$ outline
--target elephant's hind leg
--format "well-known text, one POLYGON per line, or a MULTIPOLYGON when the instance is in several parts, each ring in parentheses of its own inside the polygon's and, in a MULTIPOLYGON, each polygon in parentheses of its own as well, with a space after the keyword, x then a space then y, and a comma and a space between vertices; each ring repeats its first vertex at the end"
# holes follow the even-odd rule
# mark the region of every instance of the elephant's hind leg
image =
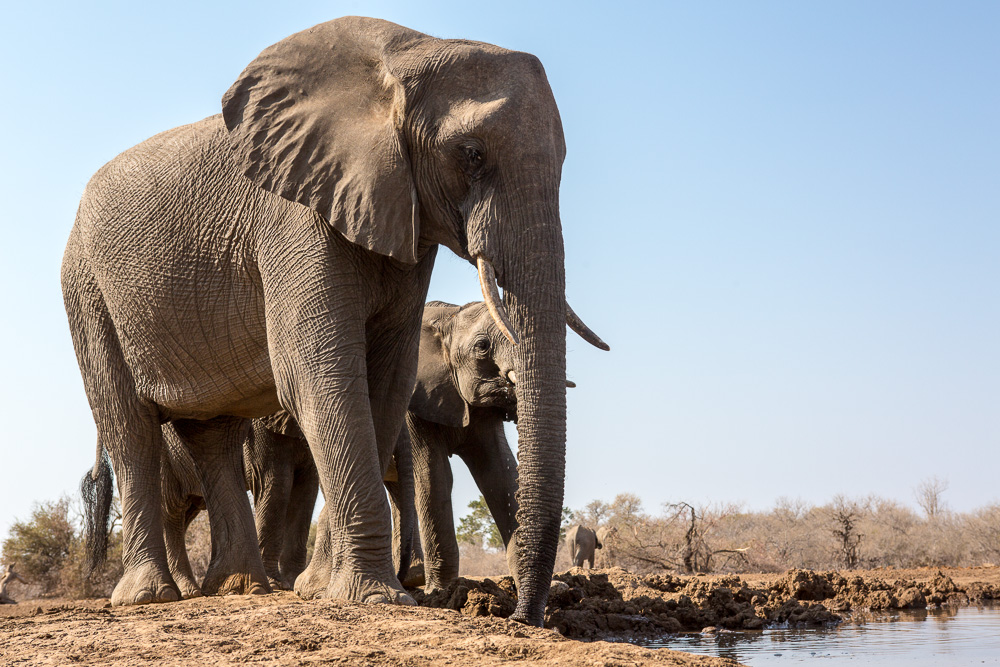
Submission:
POLYGON ((62 278, 65 302, 75 349, 85 388, 97 427, 99 447, 108 451, 117 480, 122 516, 124 574, 114 589, 111 599, 112 605, 126 605, 179 600, 180 594, 169 572, 164 542, 160 499, 162 435, 156 408, 139 397, 120 348, 117 334, 95 279, 86 262, 76 250, 78 239, 75 229, 64 259, 62 278))
POLYGON ((245 418, 219 417, 208 421, 177 420, 172 423, 176 433, 190 450, 199 469, 210 523, 212 550, 211 560, 201 588, 204 594, 262 594, 271 592, 258 546, 252 510, 246 493, 242 446, 251 424, 245 418))

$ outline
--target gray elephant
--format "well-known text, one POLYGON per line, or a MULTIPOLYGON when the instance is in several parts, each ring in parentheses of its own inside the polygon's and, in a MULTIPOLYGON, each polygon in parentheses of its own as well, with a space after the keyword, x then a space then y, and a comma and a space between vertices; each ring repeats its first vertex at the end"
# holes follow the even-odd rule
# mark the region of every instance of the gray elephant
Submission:
POLYGON ((414 466, 416 504, 424 563, 424 577, 427 591, 445 587, 458 577, 459 557, 451 499, 453 478, 449 458, 457 454, 471 472, 488 505, 506 545, 517 527, 518 466, 504 433, 503 421, 517 419, 517 379, 515 348, 499 330, 483 301, 460 306, 432 301, 424 308, 417 379, 406 420, 414 466))
MULTIPOLYGON (((388 22, 351 16, 315 26, 271 46, 247 67, 223 98, 223 114, 165 132, 123 153, 97 172, 86 187, 62 263, 62 285, 74 346, 98 432, 98 451, 107 450, 116 475, 122 506, 124 574, 111 596, 114 605, 174 600, 180 595, 169 571, 163 538, 159 472, 163 422, 171 421, 189 443, 221 451, 205 501, 210 513, 241 486, 240 437, 245 421, 284 409, 294 416, 309 442, 325 498, 314 557, 294 585, 301 596, 412 603, 396 579, 392 561, 390 509, 381 483, 401 429, 416 374, 420 317, 438 244, 477 265, 485 300, 502 333, 515 343, 520 453, 518 527, 511 538, 510 563, 520 591, 514 619, 541 624, 558 542, 565 462, 565 322, 591 336, 566 305, 563 246, 557 194, 565 147, 558 111, 540 62, 533 56, 477 42, 437 39, 388 22)), ((240 576, 252 585, 268 586, 265 571, 232 550, 212 561, 210 577, 221 581, 240 576)), ((245 511, 211 523, 216 529, 250 543, 255 533, 245 511)), ((102 488, 108 474, 102 458, 94 467, 90 484, 102 488)))
POLYGON ((589 568, 594 568, 595 550, 604 547, 593 529, 579 525, 575 525, 566 530, 565 542, 573 567, 582 567, 586 561, 589 568))

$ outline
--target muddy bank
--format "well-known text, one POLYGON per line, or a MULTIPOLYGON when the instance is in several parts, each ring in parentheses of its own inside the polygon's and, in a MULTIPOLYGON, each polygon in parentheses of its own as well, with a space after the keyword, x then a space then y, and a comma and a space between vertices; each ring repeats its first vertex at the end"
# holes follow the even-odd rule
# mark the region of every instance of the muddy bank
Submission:
POLYGON ((677 667, 738 667, 731 660, 603 642, 589 643, 569 640, 550 630, 531 628, 495 617, 472 617, 451 610, 342 603, 325 600, 304 601, 288 591, 269 595, 214 597, 140 607, 105 607, 107 600, 65 601, 30 601, 0 607, 0 665, 101 665, 116 667, 151 664, 170 666, 268 664, 293 665, 332 664, 357 665, 447 665, 480 667, 505 664, 614 666, 669 665, 677 667))
MULTIPOLYGON (((573 639, 644 640, 679 631, 697 631, 710 627, 734 630, 758 630, 771 625, 812 626, 839 622, 846 611, 912 609, 943 605, 1000 601, 1000 568, 848 572, 816 572, 795 570, 779 575, 715 576, 636 575, 621 569, 591 570, 576 568, 554 576, 545 626, 573 639)), ((493 579, 462 579, 450 588, 430 595, 416 594, 422 606, 452 609, 470 617, 508 617, 513 611, 516 600, 513 581, 509 576, 493 579)))

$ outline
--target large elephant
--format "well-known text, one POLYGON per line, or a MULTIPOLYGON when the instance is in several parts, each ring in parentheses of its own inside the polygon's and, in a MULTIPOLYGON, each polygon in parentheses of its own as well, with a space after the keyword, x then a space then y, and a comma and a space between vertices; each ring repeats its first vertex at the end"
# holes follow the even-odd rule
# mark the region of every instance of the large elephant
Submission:
POLYGON ((595 550, 602 549, 602 544, 593 529, 579 525, 575 525, 567 529, 565 540, 573 567, 582 567, 586 561, 589 568, 594 568, 595 550))
POLYGON ((506 545, 517 527, 518 466, 504 433, 503 422, 517 417, 516 347, 500 332, 483 301, 460 306, 432 301, 424 308, 417 378, 403 436, 410 440, 413 457, 416 502, 427 590, 446 587, 459 576, 459 553, 451 499, 453 478, 449 458, 457 454, 472 473, 506 545))
MULTIPOLYGON (((300 595, 412 603, 397 581, 392 565, 390 512, 382 484, 414 384, 422 308, 438 243, 475 264, 491 315, 515 346, 520 451, 517 526, 507 553, 520 591, 514 619, 541 624, 558 541, 565 468, 565 322, 586 331, 567 306, 558 190, 565 147, 559 114, 542 66, 536 57, 477 42, 438 39, 383 21, 351 16, 315 26, 267 48, 247 67, 223 98, 222 114, 156 136, 116 157, 88 182, 64 256, 61 278, 72 337, 98 432, 98 451, 106 448, 116 475, 122 506, 124 575, 111 596, 114 605, 174 600, 180 596, 167 568, 160 507, 161 422, 181 422, 190 439, 225 443, 233 452, 243 418, 262 417, 284 408, 296 418, 310 445, 325 498, 314 557, 295 583, 300 595)), ((237 456, 221 457, 213 477, 231 494, 243 474, 237 456)), ((214 527, 251 541, 254 524, 242 519, 214 527)), ((247 565, 222 557, 211 564, 223 579, 247 565)), ((99 487, 104 465, 98 464, 90 478, 99 487)), ((252 571, 252 582, 267 584, 262 571, 252 571)))

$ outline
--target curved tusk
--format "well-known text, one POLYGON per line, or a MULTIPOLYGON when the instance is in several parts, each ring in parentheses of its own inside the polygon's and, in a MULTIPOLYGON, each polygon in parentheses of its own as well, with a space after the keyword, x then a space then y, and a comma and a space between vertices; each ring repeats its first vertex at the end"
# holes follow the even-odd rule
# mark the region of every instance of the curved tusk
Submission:
POLYGON ((567 388, 574 388, 577 386, 575 382, 568 380, 567 379, 566 384, 567 388))
POLYGON ((500 297, 493 266, 489 261, 481 256, 476 257, 480 285, 484 300, 493 319, 502 333, 512 344, 517 345, 519 340, 510 322, 508 315, 500 297))
POLYGON ((507 373, 507 378, 511 383, 516 385, 517 383, 517 378, 516 373, 512 370, 507 373))
POLYGON ((588 343, 604 351, 609 351, 610 347, 588 327, 578 317, 567 302, 566 305, 566 322, 569 327, 588 343))

